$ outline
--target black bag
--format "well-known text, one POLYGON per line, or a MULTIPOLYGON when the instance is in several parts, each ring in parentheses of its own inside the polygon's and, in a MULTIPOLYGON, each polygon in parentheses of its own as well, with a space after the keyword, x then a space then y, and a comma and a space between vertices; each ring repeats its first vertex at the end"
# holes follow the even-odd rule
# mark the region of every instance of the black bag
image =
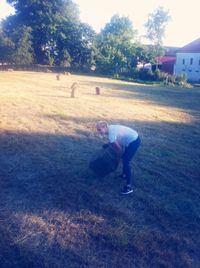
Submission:
POLYGON ((119 158, 118 154, 116 150, 113 146, 110 146, 105 149, 100 150, 90 162, 89 166, 92 171, 98 176, 100 177, 104 177, 110 173, 116 170, 119 164, 119 158))

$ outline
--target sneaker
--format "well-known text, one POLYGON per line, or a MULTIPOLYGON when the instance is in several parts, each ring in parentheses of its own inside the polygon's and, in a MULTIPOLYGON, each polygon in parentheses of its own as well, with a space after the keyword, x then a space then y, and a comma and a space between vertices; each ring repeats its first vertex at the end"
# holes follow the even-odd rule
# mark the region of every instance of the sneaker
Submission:
POLYGON ((124 186, 124 188, 122 192, 120 193, 124 195, 129 194, 133 192, 133 188, 132 190, 131 186, 126 186, 128 185, 124 186))

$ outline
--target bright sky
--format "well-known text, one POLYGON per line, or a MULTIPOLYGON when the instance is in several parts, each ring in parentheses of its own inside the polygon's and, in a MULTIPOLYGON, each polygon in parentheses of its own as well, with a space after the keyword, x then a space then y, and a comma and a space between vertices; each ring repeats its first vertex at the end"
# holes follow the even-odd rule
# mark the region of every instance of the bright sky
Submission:
MULTIPOLYGON (((153 12, 158 6, 161 6, 168 10, 172 20, 167 25, 165 37, 163 40, 165 45, 172 46, 183 46, 200 37, 199 16, 200 4, 199 0, 182 1, 170 0, 99 0, 74 0, 78 5, 80 9, 80 16, 82 21, 91 25, 95 31, 99 32, 100 29, 104 27, 106 23, 110 21, 111 17, 115 14, 123 15, 129 17, 133 23, 134 28, 137 29, 140 36, 145 34, 144 24, 147 20, 148 14, 153 12)), ((11 13, 12 9, 6 4, 6 0, 0 0, 0 19, 11 13)))

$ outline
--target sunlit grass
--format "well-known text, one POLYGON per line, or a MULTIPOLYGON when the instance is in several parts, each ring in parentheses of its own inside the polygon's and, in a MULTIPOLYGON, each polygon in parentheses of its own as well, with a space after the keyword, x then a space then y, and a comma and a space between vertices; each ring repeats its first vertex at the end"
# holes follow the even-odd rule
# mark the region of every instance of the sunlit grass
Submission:
POLYGON ((0 207, 0 263, 8 267, 184 267, 199 267, 199 221, 200 215, 199 176, 200 157, 199 142, 200 131, 199 120, 199 102, 200 90, 158 87, 124 82, 103 78, 75 75, 63 76, 58 82, 54 73, 11 72, 13 73, 0 72, 0 184, 1 188, 0 207), (111 123, 121 123, 137 129, 142 139, 142 145, 136 156, 133 165, 135 173, 134 194, 124 198, 119 193, 123 183, 118 177, 119 170, 100 181, 87 167, 91 157, 101 146, 103 141, 98 136, 95 130, 95 122, 101 119, 106 120, 111 123), (75 98, 70 98, 71 86, 75 81, 78 85, 75 98), (94 91, 96 86, 101 87, 101 95, 97 96, 94 91))

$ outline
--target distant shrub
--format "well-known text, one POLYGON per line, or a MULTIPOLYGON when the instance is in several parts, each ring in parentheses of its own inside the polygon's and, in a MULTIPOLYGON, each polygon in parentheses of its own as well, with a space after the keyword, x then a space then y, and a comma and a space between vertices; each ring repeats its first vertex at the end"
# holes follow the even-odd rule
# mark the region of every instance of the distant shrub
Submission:
POLYGON ((193 84, 194 87, 200 87, 200 84, 198 83, 193 84))
POLYGON ((126 77, 132 78, 135 79, 139 79, 139 70, 135 68, 130 69, 128 72, 123 73, 123 76, 126 77))
POLYGON ((150 69, 141 68, 139 71, 139 79, 143 80, 144 81, 148 81, 163 82, 168 83, 169 80, 169 82, 173 82, 175 81, 175 77, 173 77, 173 76, 166 73, 162 72, 158 69, 154 71, 148 70, 150 69))
POLYGON ((187 81, 187 77, 186 74, 182 74, 179 76, 175 76, 176 80, 175 79, 175 84, 182 87, 191 88, 192 87, 191 84, 190 85, 187 81))
POLYGON ((138 69, 134 68, 128 72, 124 72, 119 75, 120 74, 115 74, 113 77, 116 79, 122 79, 128 81, 133 81, 137 80, 142 82, 143 81, 148 83, 148 82, 152 83, 156 82, 161 83, 167 86, 175 86, 186 87, 188 88, 192 86, 188 83, 187 84, 187 79, 186 75, 182 74, 184 75, 177 76, 164 72, 162 72, 158 69, 154 71, 152 71, 146 68, 144 68, 138 69))
POLYGON ((187 78, 186 74, 182 74, 178 76, 176 76, 176 81, 178 84, 187 82, 187 78))
POLYGON ((145 81, 153 81, 155 80, 154 75, 154 74, 151 70, 143 68, 141 68, 138 72, 138 78, 145 81))
POLYGON ((119 79, 120 75, 119 77, 119 74, 114 74, 113 77, 115 79, 119 79))
POLYGON ((153 72, 147 72, 147 76, 144 76, 144 78, 148 78, 149 82, 150 81, 154 80, 152 81, 161 82, 165 84, 163 85, 168 85, 173 86, 177 85, 181 87, 185 87, 189 88, 192 86, 188 83, 187 82, 187 78, 185 74, 178 76, 177 76, 163 72, 162 72, 158 69, 153 72))

